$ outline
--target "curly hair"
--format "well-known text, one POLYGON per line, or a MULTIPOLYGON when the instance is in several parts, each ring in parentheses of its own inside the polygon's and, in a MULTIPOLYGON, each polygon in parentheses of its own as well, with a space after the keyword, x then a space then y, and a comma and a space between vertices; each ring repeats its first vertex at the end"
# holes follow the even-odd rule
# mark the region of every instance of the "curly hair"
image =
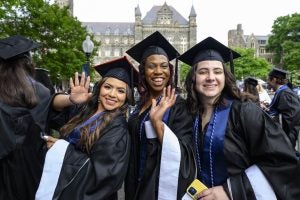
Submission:
MULTIPOLYGON (((197 67, 197 62, 189 71, 186 77, 185 82, 185 88, 187 92, 187 97, 186 102, 188 106, 187 106, 190 112, 190 113, 195 114, 199 111, 200 112, 202 112, 204 108, 203 105, 204 105, 196 90, 195 86, 195 82, 196 74, 195 74, 197 67)), ((225 85, 219 98, 216 100, 215 105, 218 104, 223 104, 224 102, 224 97, 230 98, 233 99, 241 99, 241 93, 239 89, 236 84, 235 78, 234 77, 229 71, 223 62, 223 67, 225 79, 225 85)))
MULTIPOLYGON (((129 102, 131 104, 131 89, 127 84, 126 93, 126 100, 124 104, 120 107, 114 110, 110 111, 106 110, 103 115, 100 116, 100 118, 87 125, 80 128, 80 133, 81 137, 78 145, 84 152, 90 153, 91 149, 93 145, 97 140, 101 138, 104 128, 115 118, 119 115, 126 115, 129 102), (90 128, 96 125, 96 128, 90 133, 90 128), (99 126, 96 124, 100 121, 97 120, 102 120, 99 126)), ((87 103, 87 104, 83 106, 83 110, 60 129, 60 133, 62 137, 66 138, 76 127, 85 121, 92 117, 97 110, 98 106, 98 100, 101 86, 104 84, 108 77, 102 79, 99 83, 95 84, 93 94, 91 98, 87 103)))
MULTIPOLYGON (((142 60, 139 66, 139 82, 138 91, 141 97, 141 105, 143 105, 149 100, 150 96, 149 86, 147 82, 146 83, 145 70, 146 59, 148 58, 146 58, 142 60)), ((170 77, 167 83, 167 86, 170 85, 173 87, 174 85, 173 81, 174 77, 174 66, 169 62, 170 77)))
POLYGON ((13 59, 6 60, 0 59, 0 97, 1 101, 9 105, 13 106, 17 106, 31 108, 35 107, 38 103, 38 97, 34 85, 33 77, 34 73, 34 65, 29 54, 22 55, 24 56, 13 59))

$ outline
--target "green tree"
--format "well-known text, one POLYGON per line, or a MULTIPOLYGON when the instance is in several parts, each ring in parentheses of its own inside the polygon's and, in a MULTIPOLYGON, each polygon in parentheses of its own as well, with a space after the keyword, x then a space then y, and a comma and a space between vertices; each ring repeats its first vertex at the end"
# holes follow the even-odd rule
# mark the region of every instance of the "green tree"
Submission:
POLYGON ((255 49, 245 48, 247 49, 239 48, 235 48, 234 50, 241 54, 240 58, 234 60, 234 65, 235 77, 237 80, 241 80, 246 77, 250 76, 263 79, 264 80, 266 80, 268 72, 270 71, 271 65, 266 59, 258 57, 255 57, 254 50, 255 49))
POLYGON ((183 62, 180 66, 180 81, 181 85, 183 85, 187 74, 191 67, 188 65, 184 63, 183 62))
MULTIPOLYGON (((85 55, 82 49, 82 43, 88 33, 78 20, 70 15, 68 8, 61 8, 54 4, 50 4, 46 1, 42 0, 9 0, 0 2, 0 21, 1 25, 0 30, 0 36, 5 37, 11 35, 20 34, 30 38, 40 43, 42 45, 33 57, 38 66, 49 70, 52 78, 55 82, 62 79, 66 80, 73 75, 75 71, 81 71, 81 68, 85 61, 85 55)), ((100 44, 94 41, 96 47, 100 44)))
POLYGON ((300 69, 300 13, 295 13, 290 15, 278 17, 274 22, 272 28, 272 34, 268 41, 267 49, 275 53, 274 60, 274 64, 281 66, 286 70, 290 71, 292 75, 295 82, 299 82, 298 78, 300 69))

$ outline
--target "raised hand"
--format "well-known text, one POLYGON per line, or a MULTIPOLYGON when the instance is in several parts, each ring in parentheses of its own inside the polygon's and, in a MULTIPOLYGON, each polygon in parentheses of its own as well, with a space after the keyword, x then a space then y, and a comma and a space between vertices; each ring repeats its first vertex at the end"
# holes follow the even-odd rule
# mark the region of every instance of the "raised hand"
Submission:
POLYGON ((162 120, 163 117, 168 108, 169 108, 175 104, 177 95, 175 93, 175 89, 171 89, 171 86, 167 86, 169 87, 163 89, 163 94, 161 99, 158 105, 156 99, 152 99, 152 105, 149 116, 150 116, 150 120, 155 131, 160 141, 162 141, 163 136, 164 128, 162 120))
POLYGON ((74 83, 72 78, 70 78, 70 85, 71 91, 69 99, 72 103, 77 104, 85 103, 91 96, 93 94, 89 93, 90 77, 85 78, 85 74, 83 71, 82 74, 80 81, 79 80, 78 76, 78 72, 75 73, 75 78, 74 83))

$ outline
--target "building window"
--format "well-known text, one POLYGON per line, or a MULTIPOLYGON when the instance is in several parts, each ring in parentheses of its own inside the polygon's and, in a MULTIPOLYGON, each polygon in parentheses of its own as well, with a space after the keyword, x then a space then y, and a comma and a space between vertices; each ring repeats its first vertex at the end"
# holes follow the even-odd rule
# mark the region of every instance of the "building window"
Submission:
POLYGON ((105 30, 105 35, 110 35, 110 27, 107 27, 106 32, 105 30))
POLYGON ((114 55, 115 57, 119 57, 120 55, 120 50, 119 49, 115 49, 114 51, 114 55))
POLYGON ((105 38, 105 44, 109 44, 110 41, 109 38, 105 38))
POLYGON ((187 49, 187 41, 186 37, 181 37, 180 41, 181 39, 180 44, 181 48, 181 52, 185 52, 187 49))
POLYGON ((258 43, 264 45, 266 44, 266 40, 258 40, 258 43))
POLYGON ((126 46, 128 43, 128 39, 126 38, 124 38, 123 42, 126 46))
POLYGON ((105 50, 105 56, 108 57, 110 56, 110 50, 105 50))
POLYGON ((116 30, 115 28, 114 35, 119 35, 119 28, 117 28, 116 30))
POLYGON ((260 48, 260 54, 265 54, 265 49, 264 48, 260 48))

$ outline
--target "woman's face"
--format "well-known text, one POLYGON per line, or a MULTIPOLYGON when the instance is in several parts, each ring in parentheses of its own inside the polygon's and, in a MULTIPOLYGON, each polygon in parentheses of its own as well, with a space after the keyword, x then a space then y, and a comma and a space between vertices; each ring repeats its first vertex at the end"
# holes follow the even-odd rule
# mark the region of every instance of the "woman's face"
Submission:
POLYGON ((126 92, 127 84, 124 82, 120 80, 115 78, 110 77, 101 85, 99 97, 100 101, 100 109, 104 109, 101 111, 108 110, 113 110, 121 107, 125 103, 126 99, 126 92))
POLYGON ((202 61, 198 63, 196 68, 195 75, 196 81, 195 79, 195 84, 196 90, 204 100, 214 101, 220 96, 223 89, 224 89, 225 83, 225 77, 222 62, 218 61, 208 60, 210 61, 202 61))
POLYGON ((146 59, 145 66, 145 77, 147 84, 148 82, 150 92, 153 93, 162 92, 164 87, 166 87, 168 82, 170 78, 170 71, 169 62, 167 57, 163 55, 151 55, 146 59))

